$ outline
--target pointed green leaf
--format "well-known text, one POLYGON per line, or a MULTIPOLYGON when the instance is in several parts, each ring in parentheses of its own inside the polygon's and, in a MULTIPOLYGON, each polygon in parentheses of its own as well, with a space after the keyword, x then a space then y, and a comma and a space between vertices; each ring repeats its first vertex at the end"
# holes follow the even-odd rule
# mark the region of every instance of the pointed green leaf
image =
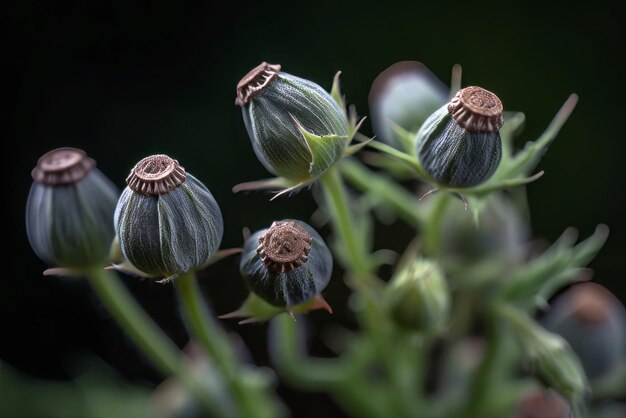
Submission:
POLYGON ((397 136, 400 142, 404 152, 409 153, 413 153, 416 136, 416 132, 412 132, 405 129, 396 123, 390 120, 386 120, 387 123, 397 136))
POLYGON ((561 287, 579 279, 581 270, 595 255, 605 242, 608 236, 608 228, 604 225, 599 225, 592 236, 575 246, 576 232, 572 229, 566 230, 553 246, 534 260, 528 263, 522 268, 516 270, 507 280, 507 284, 504 289, 502 295, 505 299, 523 302, 532 301, 535 296, 540 296, 540 300, 547 300, 561 287))
POLYGON ((578 96, 572 93, 568 98, 542 135, 534 142, 527 143, 523 150, 518 153, 513 159, 509 167, 507 167, 509 176, 514 176, 527 173, 535 167, 543 155, 573 111, 578 101, 578 96))
MULTIPOLYGON (((331 92, 331 96, 339 106, 342 111, 346 114, 346 107, 345 102, 340 90, 340 79, 341 71, 338 71, 334 77, 331 92)), ((347 113, 346 116, 347 118, 347 113)))

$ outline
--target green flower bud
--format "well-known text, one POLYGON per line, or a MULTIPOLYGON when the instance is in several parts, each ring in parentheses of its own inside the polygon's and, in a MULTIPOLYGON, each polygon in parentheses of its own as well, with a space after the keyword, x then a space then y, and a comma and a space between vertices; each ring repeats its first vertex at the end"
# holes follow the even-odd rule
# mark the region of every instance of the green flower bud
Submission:
POLYGON ((434 113, 425 121, 416 137, 416 152, 418 160, 424 170, 435 182, 452 187, 471 187, 486 181, 495 171, 501 159, 502 147, 499 130, 503 125, 503 107, 499 98, 494 94, 479 87, 468 87, 459 91, 452 100, 434 113))
POLYGON ((595 283, 588 282, 575 285, 557 298, 543 319, 543 323, 546 328, 560 335, 565 338, 579 357, 587 375, 591 379, 598 378, 609 374, 618 367, 620 363, 626 360, 626 310, 619 300, 607 289, 595 283))
POLYGON ((28 239, 35 253, 43 260, 52 265, 72 269, 89 267, 102 263, 107 259, 114 236, 114 231, 111 222, 119 192, 112 182, 95 167, 95 161, 87 156, 84 151, 72 148, 59 148, 44 154, 39 160, 32 172, 34 181, 28 198, 26 212, 26 224, 28 239))
POLYGON ((273 65, 263 62, 247 74, 237 85, 237 97, 235 103, 242 108, 245 125, 258 159, 271 173, 299 183, 305 183, 316 178, 343 156, 349 139, 350 125, 345 113, 331 96, 320 86, 312 82, 280 71, 281 65, 273 65))
POLYGON ((406 131, 416 133, 428 117, 447 102, 448 94, 448 89, 424 64, 414 61, 402 61, 394 64, 385 70, 377 77, 372 85, 369 95, 369 105, 373 129, 378 139, 396 148, 402 149, 403 140, 390 124, 394 124, 406 131))
POLYGON ((306 223, 295 220, 275 221, 270 228, 255 232, 245 243, 240 264, 240 271, 251 291, 273 306, 292 308, 315 299, 323 290, 329 282, 333 266, 331 253, 318 233, 306 223))
POLYGON ((565 340, 555 335, 545 334, 544 343, 531 350, 531 357, 539 377, 550 387, 554 389, 568 399, 575 405, 581 401, 587 391, 587 381, 581 363, 565 340))
POLYGON ((115 211, 115 227, 122 254, 136 269, 155 277, 171 278, 186 272, 198 270, 206 266, 219 247, 223 233, 223 221, 219 207, 209 190, 198 180, 183 169, 177 161, 165 155, 154 155, 145 158, 136 164, 127 179, 128 186, 122 193, 115 211))
POLYGON ((439 329, 447 320, 450 309, 450 295, 447 283, 441 270, 438 265, 430 261, 421 259, 412 262, 395 274, 385 289, 385 303, 391 319, 401 328, 409 331, 420 332, 426 332, 439 329))
POLYGON ((577 413, 582 406, 584 398, 588 391, 587 379, 580 361, 567 342, 563 338, 544 329, 522 312, 512 307, 502 306, 500 312, 511 324, 521 343, 524 351, 535 371, 537 377, 547 385, 558 392, 569 401, 573 408, 577 413))

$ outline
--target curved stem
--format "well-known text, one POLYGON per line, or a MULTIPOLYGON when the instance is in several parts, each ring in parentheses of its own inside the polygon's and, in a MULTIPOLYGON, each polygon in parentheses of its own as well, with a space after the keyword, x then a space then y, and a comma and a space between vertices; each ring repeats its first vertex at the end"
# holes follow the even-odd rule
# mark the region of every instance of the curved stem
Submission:
POLYGON ((309 357, 302 346, 301 340, 298 335, 297 323, 285 314, 281 314, 272 321, 270 351, 273 362, 287 380, 301 387, 311 390, 318 390, 330 391, 341 406, 352 415, 365 418, 381 418, 389 416, 389 412, 393 404, 386 390, 372 382, 367 377, 369 371, 368 367, 373 359, 374 353, 373 346, 366 341, 355 341, 344 355, 336 359, 316 358, 309 357))
POLYGON ((227 336, 219 326, 209 311, 206 304, 201 295, 201 291, 196 280, 195 272, 189 272, 180 275, 175 282, 175 287, 190 330, 196 340, 209 356, 213 358, 227 379, 233 377, 236 373, 236 360, 227 340, 227 336))
POLYGON ((178 348, 158 327, 136 302, 114 274, 97 266, 85 272, 93 289, 102 302, 120 326, 138 347, 163 374, 175 376, 189 390, 212 416, 225 416, 224 411, 220 407, 216 396, 212 393, 191 373, 186 369, 182 356, 178 348))
POLYGON ((235 407, 240 412, 238 416, 247 418, 264 417, 275 417, 280 415, 274 401, 267 392, 266 385, 258 385, 249 388, 243 375, 250 374, 251 370, 244 370, 239 366, 234 352, 228 341, 228 337, 209 311, 206 302, 202 297, 194 271, 180 275, 176 280, 176 289, 191 332, 199 344, 212 358, 215 366, 222 374, 234 399, 235 407))
POLYGON ((176 289, 191 333, 200 345, 214 361, 214 365, 222 374, 227 384, 234 401, 233 407, 238 411, 238 416, 248 418, 267 418, 280 416, 279 408, 268 392, 266 384, 259 384, 258 379, 248 379, 245 377, 256 377, 252 370, 247 370, 240 366, 226 335, 209 310, 206 302, 203 298, 194 271, 180 275, 176 280, 176 289), (256 384, 252 386, 248 385, 252 380, 256 384))
POLYGON ((345 188, 336 166, 330 168, 320 179, 326 196, 330 213, 330 220, 348 259, 349 269, 358 279, 368 273, 370 269, 370 264, 365 250, 357 238, 355 233, 356 229, 353 220, 353 215, 350 210, 345 188))

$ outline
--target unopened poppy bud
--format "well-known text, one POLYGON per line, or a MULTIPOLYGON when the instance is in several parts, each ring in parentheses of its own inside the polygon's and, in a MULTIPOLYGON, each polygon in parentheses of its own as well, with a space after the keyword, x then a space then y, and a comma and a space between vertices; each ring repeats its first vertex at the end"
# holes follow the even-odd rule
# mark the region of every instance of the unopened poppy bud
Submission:
POLYGON ((73 148, 59 148, 44 154, 39 160, 32 172, 34 181, 28 198, 26 212, 26 225, 28 237, 32 248, 41 259, 52 265, 72 269, 91 267, 104 262, 107 258, 115 234, 111 222, 119 192, 112 182, 95 167, 96 163, 81 150, 73 148))
POLYGON ((448 89, 424 64, 414 61, 402 61, 392 65, 386 69, 377 77, 372 85, 369 95, 369 104, 373 129, 378 139, 396 148, 402 148, 403 141, 399 134, 392 126, 396 125, 409 133, 416 133, 428 117, 447 102, 448 94, 448 89))
POLYGON ((350 125, 345 113, 329 93, 315 83, 280 71, 282 66, 263 62, 248 73, 237 85, 237 97, 235 103, 242 108, 245 125, 258 159, 271 173, 296 182, 304 183, 316 178, 342 157, 349 140, 350 125))
POLYGON ((447 320, 450 309, 450 295, 446 280, 440 268, 433 262, 421 259, 409 264, 394 275, 385 290, 385 301, 390 317, 402 329, 417 332, 426 332, 439 329, 447 320))
POLYGON ((416 152, 418 160, 424 170, 435 182, 452 187, 471 187, 486 181, 495 171, 499 164, 502 153, 502 146, 499 131, 503 124, 503 105, 496 95, 480 87, 471 86, 460 90, 451 101, 432 114, 423 124, 416 138, 416 152))
POLYGON ((300 305, 319 296, 329 282, 333 266, 331 253, 318 233, 306 223, 295 220, 275 221, 270 228, 257 231, 246 241, 241 258, 240 269, 245 281, 253 292, 272 305, 287 308, 300 305))
POLYGON ((175 160, 165 155, 153 155, 143 159, 135 165, 127 179, 127 186, 120 197, 115 213, 115 227, 122 254, 135 268, 151 276, 171 278, 183 273, 198 270, 206 266, 219 247, 223 232, 223 222, 221 212, 217 203, 208 189, 198 180, 190 174, 175 160))

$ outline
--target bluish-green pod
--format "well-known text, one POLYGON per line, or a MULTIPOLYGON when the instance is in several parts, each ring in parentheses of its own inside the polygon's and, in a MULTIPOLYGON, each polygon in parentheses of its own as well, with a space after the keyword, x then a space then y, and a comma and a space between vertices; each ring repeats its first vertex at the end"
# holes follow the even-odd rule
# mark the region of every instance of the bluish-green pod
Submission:
POLYGON ((559 296, 552 304, 542 321, 547 329, 560 335, 566 339, 581 361, 587 375, 591 379, 599 378, 611 374, 622 362, 626 361, 626 310, 620 301, 609 291, 597 283, 587 282, 575 285, 559 296))
POLYGON ((315 83, 280 71, 280 65, 272 65, 264 62, 248 73, 238 84, 236 104, 242 107, 244 122, 256 156, 269 172, 296 182, 306 182, 317 177, 343 156, 349 138, 350 126, 345 113, 328 92, 315 83))
POLYGON ((502 147, 499 131, 503 124, 503 105, 496 95, 482 88, 472 86, 460 90, 454 98, 435 112, 426 120, 417 134, 415 144, 418 161, 428 176, 437 183, 451 187, 471 187, 484 182, 495 172, 501 159, 502 147))
POLYGON ((329 282, 333 266, 332 255, 319 234, 311 227, 303 222, 295 220, 285 220, 272 223, 271 227, 257 231, 245 242, 240 264, 240 271, 250 290, 272 305, 280 307, 293 307, 311 300, 321 293, 329 282))
POLYGON ((26 228, 29 241, 35 253, 49 265, 73 269, 85 268, 104 263, 107 258, 115 234, 111 222, 119 192, 112 182, 95 167, 95 161, 87 156, 82 150, 71 148, 60 148, 49 152, 42 156, 32 174, 34 182, 29 193, 26 210, 26 228))
POLYGON ((411 262, 395 274, 385 289, 385 304, 388 313, 393 322, 400 328, 408 331, 421 333, 435 331, 442 328, 448 318, 451 305, 449 289, 442 271, 436 263, 422 259, 411 262))
POLYGON ((174 160, 165 155, 153 155, 142 160, 134 167, 127 179, 128 187, 123 191, 116 208, 114 223, 122 254, 134 267, 143 272, 156 277, 173 277, 180 274, 201 269, 207 265, 218 249, 223 235, 223 222, 221 212, 217 203, 208 189, 174 160))
POLYGON ((415 61, 402 61, 392 65, 386 69, 377 77, 372 85, 369 95, 369 104, 372 126, 377 139, 399 149, 404 149, 402 139, 392 126, 393 123, 407 132, 416 133, 428 117, 448 101, 448 88, 424 65, 415 61))

